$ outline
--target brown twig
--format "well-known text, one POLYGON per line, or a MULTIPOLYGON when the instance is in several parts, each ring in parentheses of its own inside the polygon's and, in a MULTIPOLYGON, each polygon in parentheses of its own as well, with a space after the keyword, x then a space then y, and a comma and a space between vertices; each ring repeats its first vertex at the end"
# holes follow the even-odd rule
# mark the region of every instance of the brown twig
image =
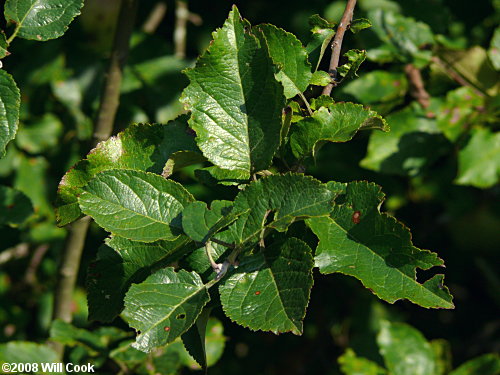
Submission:
POLYGON ((147 19, 144 23, 142 28, 144 32, 151 34, 154 33, 165 16, 167 9, 167 5, 164 1, 159 1, 154 7, 151 11, 147 19))
MULTIPOLYGON (((109 138, 113 130, 114 121, 118 107, 123 68, 128 55, 130 38, 134 24, 138 0, 122 0, 115 33, 110 62, 105 81, 98 114, 96 121, 93 142, 94 146, 101 141, 109 138)), ((70 228, 59 270, 59 277, 54 302, 53 319, 61 319, 67 322, 71 322, 72 316, 71 305, 76 279, 80 265, 80 261, 90 221, 90 217, 84 217, 73 223, 70 228)), ((65 347, 59 343, 50 343, 61 358, 65 347)))
POLYGON ((11 248, 6 249, 1 252, 0 255, 0 265, 1 265, 10 261, 14 259, 19 259, 24 257, 28 255, 29 253, 29 244, 27 243, 19 243, 19 244, 11 248))
POLYGON ((430 105, 430 95, 426 90, 423 82, 420 70, 412 64, 407 64, 404 69, 404 70, 409 81, 411 86, 410 93, 413 98, 425 109, 430 105))
POLYGON ((342 43, 345 32, 349 26, 352 20, 353 16, 354 9, 356 4, 356 0, 348 0, 342 17, 337 29, 331 45, 332 52, 329 67, 329 72, 331 79, 331 83, 324 87, 322 95, 330 95, 332 90, 336 85, 337 70, 340 58, 342 43))
POLYGON ((39 266, 50 246, 46 244, 41 244, 43 245, 38 246, 35 250, 28 266, 25 273, 24 278, 25 283, 32 285, 36 284, 36 273, 39 266))
POLYGON ((452 65, 437 56, 434 56, 430 59, 437 65, 452 79, 456 81, 460 85, 472 88, 478 95, 482 97, 486 96, 485 93, 480 90, 474 85, 457 72, 452 66, 452 65))

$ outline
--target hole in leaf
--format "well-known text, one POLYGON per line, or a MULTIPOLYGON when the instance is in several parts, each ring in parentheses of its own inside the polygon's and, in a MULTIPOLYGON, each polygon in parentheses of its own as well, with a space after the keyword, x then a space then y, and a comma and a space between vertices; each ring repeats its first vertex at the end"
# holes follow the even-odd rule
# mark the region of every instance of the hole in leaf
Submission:
POLYGON ((180 315, 179 313, 176 317, 176 319, 184 319, 186 318, 186 314, 182 313, 180 315))

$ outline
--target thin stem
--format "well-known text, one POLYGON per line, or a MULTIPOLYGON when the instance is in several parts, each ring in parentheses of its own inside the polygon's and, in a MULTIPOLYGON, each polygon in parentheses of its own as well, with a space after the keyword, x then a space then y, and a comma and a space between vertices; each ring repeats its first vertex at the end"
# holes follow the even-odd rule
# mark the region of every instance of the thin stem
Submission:
POLYGON ((430 95, 426 90, 423 81, 420 70, 412 64, 407 64, 404 69, 410 83, 411 87, 410 93, 415 100, 425 109, 430 105, 430 95))
POLYGON ((299 93, 299 97, 301 98, 304 103, 309 114, 311 117, 313 114, 313 113, 308 102, 306 98, 303 94, 304 93, 299 93))
POLYGON ((167 9, 167 5, 164 1, 160 1, 154 6, 142 28, 145 33, 153 34, 156 30, 165 16, 167 9))
POLYGON ((12 35, 6 40, 7 45, 11 45, 9 44, 14 40, 18 33, 21 27, 21 25, 20 24, 16 24, 16 26, 12 35))
POLYGON ((339 24, 331 45, 332 52, 330 62, 329 68, 329 72, 332 82, 325 86, 323 90, 322 95, 330 95, 332 90, 336 85, 337 70, 339 62, 342 43, 345 32, 352 21, 354 9, 356 4, 356 0, 348 0, 343 15, 339 24))
MULTIPOLYGON (((94 146, 100 141, 107 139, 112 134, 114 121, 118 107, 122 74, 122 70, 128 55, 130 38, 134 24, 138 0, 122 0, 116 28, 111 57, 102 95, 98 115, 96 120, 94 137, 93 142, 94 146)), ((71 306, 73 293, 80 264, 81 255, 83 251, 86 236, 90 222, 90 217, 85 217, 78 220, 71 225, 65 247, 59 271, 59 277, 54 304, 53 319, 61 319, 69 323, 72 318, 71 306)), ((64 351, 64 345, 57 343, 51 343, 61 359, 64 351)))
POLYGON ((433 56, 431 60, 436 64, 452 79, 456 81, 460 85, 472 88, 477 94, 483 97, 487 95, 477 87, 462 76, 459 72, 455 70, 451 64, 437 56, 433 56))
POLYGON ((186 46, 187 24, 189 17, 189 12, 187 2, 186 0, 176 0, 176 20, 174 34, 175 56, 178 58, 184 58, 186 54, 186 46))

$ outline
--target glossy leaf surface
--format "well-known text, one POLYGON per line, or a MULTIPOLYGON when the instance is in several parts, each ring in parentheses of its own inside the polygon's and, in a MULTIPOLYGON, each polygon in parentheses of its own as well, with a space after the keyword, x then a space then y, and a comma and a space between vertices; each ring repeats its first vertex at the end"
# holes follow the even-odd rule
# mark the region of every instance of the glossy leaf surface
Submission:
POLYGON ((60 37, 64 34, 72 20, 79 14, 83 4, 83 0, 7 0, 5 4, 5 17, 7 20, 15 23, 18 29, 17 36, 22 38, 43 41, 60 37))
POLYGON ((338 272, 356 277, 378 297, 392 303, 399 299, 407 299, 426 308, 453 308, 452 298, 447 289, 443 284, 443 275, 436 275, 422 284, 416 280, 416 268, 427 269, 436 266, 443 266, 443 261, 434 253, 416 248, 411 241, 411 234, 407 228, 392 217, 378 211, 384 196, 377 185, 364 182, 354 182, 346 184, 329 183, 329 186, 344 189, 344 193, 336 199, 336 203, 330 216, 310 219, 306 221, 320 241, 316 250, 315 263, 323 274, 338 272))
POLYGON ((98 251, 96 260, 90 264, 87 275, 88 304, 89 310, 89 319, 104 322, 112 321, 122 310, 124 306, 124 297, 132 283, 139 283, 143 281, 153 272, 157 269, 167 266, 176 261, 192 249, 190 242, 184 235, 173 241, 166 241, 162 240, 150 243, 144 243, 133 241, 120 237, 113 237, 107 240, 105 245, 101 246, 98 251))
POLYGON ((109 170, 100 173, 90 181, 79 198, 79 203, 83 212, 93 218, 98 224, 111 233, 136 241, 151 242, 161 239, 173 240, 181 234, 182 227, 180 214, 184 207, 195 199, 181 185, 155 174, 145 172, 129 170, 109 170))
POLYGON ((82 214, 78 205, 77 198, 82 192, 82 188, 99 172, 112 169, 131 169, 150 172, 159 174, 164 172, 168 162, 178 151, 187 151, 201 155, 194 141, 194 137, 187 126, 187 116, 182 116, 166 124, 137 124, 129 126, 126 130, 97 145, 87 156, 87 158, 79 162, 65 174, 60 183, 56 203, 56 214, 59 226, 63 226, 79 218, 82 214))
POLYGON ((368 110, 359 105, 351 103, 338 103, 330 105, 328 108, 323 107, 314 113, 311 117, 307 117, 297 123, 295 127, 291 130, 290 142, 293 153, 297 158, 302 158, 310 155, 314 156, 318 148, 322 142, 345 142, 351 140, 356 133, 362 129, 376 129, 387 130, 388 126, 384 119, 374 111, 368 110))
POLYGON ((8 143, 15 138, 17 130, 19 118, 20 98, 20 92, 12 76, 0 68, 0 158, 5 155, 5 149, 8 143))
POLYGON ((252 173, 267 168, 280 142, 279 133, 281 126, 281 114, 284 104, 283 87, 274 77, 274 65, 266 49, 251 32, 249 23, 241 18, 237 8, 233 7, 223 27, 213 34, 214 39, 207 51, 199 58, 195 68, 185 71, 191 83, 184 91, 182 101, 192 113, 189 123, 197 135, 196 140, 205 157, 221 169, 241 171, 247 179, 252 173))
POLYGON ((148 277, 142 284, 134 284, 127 293, 125 299, 125 309, 123 313, 124 317, 131 327, 135 328, 139 333, 133 346, 137 349, 148 352, 154 348, 172 342, 188 330, 195 322, 203 308, 210 298, 207 290, 197 273, 182 270, 175 272, 173 268, 165 268, 148 277))
POLYGON ((303 242, 295 238, 289 238, 285 241, 274 243, 258 253, 241 259, 239 267, 224 282, 220 287, 222 305, 225 312, 228 317, 239 324, 254 330, 272 331, 276 333, 285 332, 292 332, 298 335, 302 334, 303 328, 303 320, 309 299, 310 292, 313 282, 312 273, 313 261, 310 248, 303 242))

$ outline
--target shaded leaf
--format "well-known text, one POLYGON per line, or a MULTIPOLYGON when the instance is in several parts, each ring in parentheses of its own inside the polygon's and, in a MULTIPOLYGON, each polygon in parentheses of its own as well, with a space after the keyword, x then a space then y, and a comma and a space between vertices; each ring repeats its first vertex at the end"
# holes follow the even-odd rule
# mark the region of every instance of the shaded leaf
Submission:
POLYGON ((458 160, 458 175, 455 183, 462 185, 470 185, 482 188, 487 188, 493 186, 499 181, 500 175, 500 132, 493 132, 485 128, 474 128, 471 133, 471 137, 465 148, 459 151, 458 160))
POLYGON ((249 23, 241 18, 235 5, 223 27, 213 34, 214 40, 208 49, 198 60, 195 68, 185 71, 191 83, 183 92, 182 101, 192 113, 189 123, 197 135, 196 141, 206 158, 221 169, 240 171, 247 179, 253 173, 268 167, 280 142, 279 133, 281 126, 281 113, 285 103, 282 86, 274 77, 274 67, 266 49, 261 46, 258 39, 251 33, 249 23))
POLYGON ((463 364, 453 371, 448 374, 451 375, 473 375, 477 374, 486 375, 496 375, 500 374, 500 358, 498 354, 495 354, 486 354, 468 361, 463 364))
POLYGON ((171 173, 171 169, 167 164, 177 152, 184 151, 197 152, 201 155, 187 126, 187 116, 181 116, 167 124, 135 124, 130 126, 124 131, 99 144, 88 154, 86 159, 79 162, 65 174, 60 183, 56 203, 56 215, 59 227, 65 225, 79 218, 82 214, 78 205, 77 198, 82 192, 82 188, 99 172, 112 169, 133 169, 161 174, 167 166, 171 173))
POLYGON ((349 50, 343 55, 348 58, 348 62, 338 67, 337 71, 340 75, 345 78, 350 79, 358 76, 357 71, 362 63, 366 58, 367 55, 365 50, 349 50))
POLYGON ((25 123, 20 127, 17 135, 16 142, 20 147, 30 153, 40 153, 53 148, 58 145, 60 135, 62 134, 63 126, 58 117, 50 113, 47 113, 32 123, 25 123))
POLYGON ((245 212, 234 213, 231 201, 220 201, 216 200, 211 202, 211 208, 208 210, 206 203, 197 201, 191 203, 185 207, 182 213, 182 225, 184 233, 194 241, 201 243, 205 243, 215 234, 226 227, 237 219, 238 216, 245 212))
POLYGON ((22 38, 42 41, 57 38, 63 35, 74 18, 80 14, 80 10, 83 5, 83 0, 6 0, 4 12, 6 20, 16 24, 17 36, 22 38))
POLYGON ((478 109, 484 107, 484 98, 480 96, 470 87, 461 87, 457 89, 448 91, 446 95, 446 101, 442 104, 437 112, 437 124, 439 128, 443 133, 451 142, 455 142, 467 129, 469 125, 475 122, 478 114, 478 109))
POLYGON ((197 319, 203 308, 210 298, 208 292, 199 275, 182 270, 175 272, 173 268, 165 268, 148 277, 143 283, 132 285, 125 298, 125 308, 123 315, 130 326, 136 329, 139 333, 133 346, 142 351, 149 352, 154 348, 172 342, 186 332, 197 319))
POLYGON ((234 208, 235 212, 249 211, 241 215, 229 228, 234 240, 239 244, 243 244, 250 240, 253 244, 257 242, 258 236, 264 228, 271 228, 281 231, 285 231, 289 225, 295 221, 310 217, 327 215, 331 209, 330 203, 333 198, 333 193, 323 184, 311 177, 297 174, 287 174, 285 175, 274 175, 260 179, 252 183, 237 195, 234 202, 234 208))
MULTIPOLYGON (((10 54, 7 50, 8 46, 5 34, 2 29, 1 31, 0 29, 0 59, 1 59, 9 55, 10 54)), ((1 69, 1 64, 0 67, 1 69)))
POLYGON ((378 297, 392 304, 399 299, 407 299, 421 306, 429 308, 453 308, 452 297, 443 283, 443 275, 436 275, 422 284, 416 280, 416 268, 427 270, 434 266, 443 266, 443 261, 434 253, 416 248, 412 243, 410 231, 392 217, 378 211, 384 197, 379 186, 365 182, 354 182, 346 184, 329 183, 330 188, 344 188, 343 194, 338 197, 330 216, 307 219, 307 223, 319 239, 314 262, 323 274, 338 272, 356 277, 378 297))
POLYGON ((9 187, 0 185, 0 226, 4 224, 15 225, 23 224, 33 213, 33 207, 29 198, 22 192, 9 187))
POLYGON ((334 27, 335 25, 316 14, 309 17, 309 23, 311 27, 311 35, 310 40, 306 47, 307 54, 309 55, 309 60, 314 68, 313 71, 318 70, 319 65, 330 42, 335 34, 334 27))
POLYGON ((161 239, 173 240, 181 234, 182 228, 180 215, 184 207, 195 199, 180 184, 151 173, 129 170, 108 170, 97 175, 84 187, 84 191, 79 198, 80 207, 83 212, 93 218, 98 224, 111 233, 136 241, 151 242, 161 239))
POLYGON ((0 158, 5 155, 5 149, 8 143, 15 138, 17 130, 19 118, 20 98, 20 92, 12 76, 0 68, 0 158))
POLYGON ((263 35, 267 44, 271 58, 278 67, 278 71, 275 75, 276 79, 282 83, 284 88, 284 94, 287 99, 295 96, 304 92, 308 86, 312 76, 311 67, 308 61, 306 51, 299 40, 292 34, 274 26, 275 25, 266 24, 256 27, 263 35))
POLYGON ((307 117, 300 121, 291 129, 290 144, 294 155, 298 158, 303 158, 311 155, 314 157, 320 146, 326 141, 333 142, 345 142, 351 140, 358 130, 365 129, 378 129, 386 131, 388 128, 386 121, 379 115, 375 112, 362 107, 364 106, 351 103, 338 103, 330 105, 328 108, 323 107, 316 111, 311 117, 307 117))
POLYGON ((497 27, 494 33, 490 43, 490 47, 488 51, 488 55, 490 59, 491 62, 496 70, 500 70, 500 27, 497 27))
MULTIPOLYGON (((226 339, 223 333, 223 326, 221 322, 217 319, 213 317, 210 317, 206 325, 205 342, 205 349, 207 360, 207 367, 214 365, 221 357, 224 351, 225 343, 226 339)), ((185 365, 191 368, 197 368, 195 361, 190 356, 183 356, 182 360, 185 365)))
POLYGON ((195 324, 187 331, 181 336, 183 344, 186 350, 199 366, 203 369, 207 369, 207 358, 205 346, 205 341, 206 335, 207 325, 211 310, 209 307, 208 309, 204 309, 197 319, 195 324))
POLYGON ((362 18, 358 19, 356 19, 351 22, 349 26, 349 29, 354 33, 356 33, 364 29, 369 28, 373 25, 371 23, 368 19, 362 18))
POLYGON ((332 79, 328 73, 319 69, 312 74, 310 82, 311 85, 323 86, 327 86, 330 82, 331 84, 332 79))
POLYGON ((133 241, 120 237, 113 237, 107 240, 105 245, 100 247, 97 254, 97 259, 89 266, 87 277, 89 320, 97 320, 103 322, 110 322, 121 312, 124 306, 124 297, 132 283, 139 283, 143 281, 157 269, 170 265, 187 253, 193 250, 193 247, 184 235, 173 241, 166 241, 162 240, 150 243, 144 243, 133 241))
POLYGON ((391 374, 398 375, 436 375, 436 365, 433 351, 430 344, 420 332, 414 328, 404 323, 392 323, 385 321, 381 323, 381 329, 378 334, 377 339, 381 354, 387 367, 391 374))
POLYGON ((372 29, 384 44, 377 48, 370 49, 368 52, 368 58, 379 62, 398 61, 406 63, 413 63, 418 67, 422 67, 429 63, 432 53, 431 51, 425 48, 434 44, 434 37, 430 27, 426 24, 390 11, 384 11, 379 9, 369 12, 368 17, 371 21, 373 25, 372 29))
MULTIPOLYGON (((31 342, 21 341, 10 341, 12 342, 0 344, 0 363, 15 363, 38 364, 40 367, 42 363, 58 362, 59 358, 57 353, 47 345, 42 345, 31 342)), ((60 372, 48 372, 48 374, 60 374, 60 372)))
POLYGON ((449 151, 449 144, 441 133, 434 118, 429 118, 424 110, 415 102, 413 105, 387 116, 387 121, 391 129, 389 133, 373 132, 370 137, 366 156, 361 160, 360 165, 365 168, 385 173, 415 176, 438 159, 442 155, 449 151))
POLYGON ((229 186, 239 185, 248 183, 248 177, 245 171, 237 170, 228 170, 219 168, 215 166, 208 167, 195 170, 195 175, 201 183, 205 184, 209 186, 214 186, 218 184, 229 186))
POLYGON ((283 242, 276 242, 269 246, 264 251, 242 258, 239 266, 224 282, 219 288, 224 311, 230 319, 245 327, 256 330, 272 331, 276 333, 285 332, 292 332, 298 335, 302 334, 305 314, 313 281, 312 274, 313 261, 310 248, 303 242, 295 238, 289 238, 283 242))
POLYGON ((346 375, 383 375, 387 374, 387 371, 376 364, 376 363, 364 358, 357 357, 355 353, 352 349, 347 349, 343 355, 338 358, 338 362, 340 366, 341 371, 346 375))

